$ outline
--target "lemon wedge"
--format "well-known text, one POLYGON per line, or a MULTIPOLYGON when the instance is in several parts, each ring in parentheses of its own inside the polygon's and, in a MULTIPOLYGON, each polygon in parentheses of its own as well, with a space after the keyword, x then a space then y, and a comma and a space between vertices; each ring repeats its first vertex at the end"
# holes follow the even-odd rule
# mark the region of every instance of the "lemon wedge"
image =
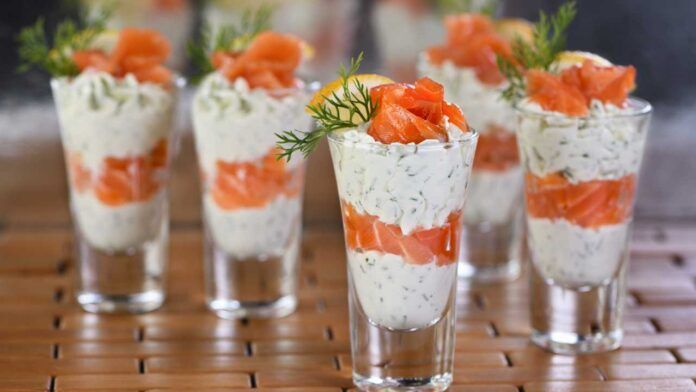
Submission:
MULTIPOLYGON (((340 99, 345 99, 343 79, 339 78, 323 86, 321 90, 316 93, 308 106, 318 107, 326 103, 326 99, 336 96, 340 99)), ((347 83, 349 92, 354 94, 357 93, 356 81, 365 86, 368 90, 374 87, 394 83, 394 81, 384 76, 373 74, 359 74, 348 77, 347 83)), ((358 116, 354 115, 352 119, 349 116, 349 111, 344 108, 338 109, 338 115, 341 120, 348 121, 353 120, 354 123, 359 123, 355 121, 358 116)), ((331 105, 327 105, 327 109, 331 109, 331 105)), ((307 113, 312 113, 308 108, 307 113)))
POLYGON ((589 60, 598 66, 603 67, 612 66, 612 63, 608 60, 600 56, 593 53, 580 51, 563 51, 558 54, 551 67, 554 71, 560 72, 571 67, 582 64, 585 60, 589 60))
POLYGON ((119 31, 114 29, 109 29, 102 32, 96 36, 91 45, 92 48, 101 50, 107 53, 111 52, 115 47, 118 41, 119 35, 119 31))
POLYGON ((533 38, 534 27, 532 23, 524 19, 518 18, 503 18, 495 21, 495 28, 498 33, 507 39, 511 41, 519 37, 526 42, 531 42, 533 38))

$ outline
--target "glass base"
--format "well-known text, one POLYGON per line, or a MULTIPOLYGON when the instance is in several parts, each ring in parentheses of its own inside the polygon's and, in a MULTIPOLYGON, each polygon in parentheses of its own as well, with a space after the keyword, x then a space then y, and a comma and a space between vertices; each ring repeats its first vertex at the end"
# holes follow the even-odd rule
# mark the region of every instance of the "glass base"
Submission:
POLYGON ((398 379, 390 378, 379 378, 375 377, 369 378, 365 378, 357 374, 353 374, 353 381, 360 391, 383 391, 387 390, 392 391, 440 392, 448 389, 452 381, 452 375, 448 373, 442 375, 426 378, 402 378, 398 379))
POLYGON ((538 331, 532 331, 531 339, 534 343, 543 348, 556 354, 570 355, 608 352, 619 348, 623 337, 623 332, 619 330, 610 332, 606 334, 582 335, 561 332, 553 333, 546 333, 538 331))
POLYGON ((517 279, 521 272, 521 254, 522 238, 520 228, 519 217, 515 217, 508 224, 493 225, 485 223, 475 224, 465 224, 463 232, 462 251, 458 272, 458 276, 463 279, 475 282, 487 283, 508 282, 517 279))
POLYGON ((254 318, 276 318, 288 316, 297 308, 298 301, 294 295, 287 295, 277 300, 269 302, 242 302, 234 300, 208 300, 208 307, 219 317, 225 319, 254 318))
POLYGON ((91 246, 79 232, 76 233, 76 259, 78 287, 76 291, 76 299, 85 311, 96 313, 142 313, 155 310, 162 306, 165 300, 165 270, 167 259, 167 227, 163 223, 161 232, 156 239, 146 242, 140 246, 118 251, 106 251, 91 246))
POLYGON ((153 290, 152 291, 131 295, 104 295, 96 293, 82 292, 77 294, 77 301, 85 311, 93 313, 143 313, 153 311, 159 308, 164 304, 165 296, 162 291, 153 290))

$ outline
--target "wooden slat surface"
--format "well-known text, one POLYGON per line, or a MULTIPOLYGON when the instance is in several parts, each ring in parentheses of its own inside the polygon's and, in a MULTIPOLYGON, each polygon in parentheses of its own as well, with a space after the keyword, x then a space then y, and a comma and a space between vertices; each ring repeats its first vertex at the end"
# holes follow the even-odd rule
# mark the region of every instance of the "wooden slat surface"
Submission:
MULTIPOLYGON (((156 313, 134 316, 100 316, 82 312, 72 300, 74 264, 71 258, 72 236, 67 213, 62 163, 58 146, 51 145, 44 161, 56 163, 48 171, 35 160, 0 160, 3 182, 0 186, 0 222, 0 391, 200 391, 343 392, 352 390, 344 250, 340 226, 310 218, 335 213, 335 205, 311 212, 303 240, 299 311, 285 319, 270 321, 221 321, 204 308, 202 256, 196 177, 190 140, 182 150, 186 158, 177 162, 172 200, 174 213, 171 237, 167 305, 156 313), (41 188, 25 177, 41 171, 41 188), (13 193, 13 189, 22 189, 22 196, 13 193)), ((461 287, 458 293, 457 348, 453 392, 696 391, 696 255, 696 226, 643 223, 636 227, 628 285, 625 346, 619 351, 600 355, 575 357, 552 355, 531 345, 526 278, 505 285, 461 287)), ((30 154, 45 154, 40 147, 30 154)))

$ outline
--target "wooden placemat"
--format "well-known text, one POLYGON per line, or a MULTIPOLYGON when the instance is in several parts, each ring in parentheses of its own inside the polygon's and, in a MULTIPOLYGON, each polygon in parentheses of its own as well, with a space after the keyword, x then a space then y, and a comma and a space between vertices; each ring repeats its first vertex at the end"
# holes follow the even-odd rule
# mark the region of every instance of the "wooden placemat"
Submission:
MULTIPOLYGON (((228 321, 218 319, 204 308, 200 229, 196 225, 184 226, 172 229, 168 300, 163 310, 141 316, 101 316, 82 312, 73 301, 71 233, 66 227, 9 227, 0 232, 0 391, 52 391, 265 390, 289 392, 336 392, 352 389, 346 292, 345 256, 340 229, 310 229, 305 233, 302 255, 300 306, 296 313, 284 319, 269 321, 228 321)), ((524 278, 510 284, 462 289, 459 294, 456 367, 453 391, 513 392, 570 391, 696 391, 696 257, 696 228, 641 224, 636 231, 630 273, 624 349, 609 354, 573 357, 551 355, 529 344, 527 286, 524 278)))

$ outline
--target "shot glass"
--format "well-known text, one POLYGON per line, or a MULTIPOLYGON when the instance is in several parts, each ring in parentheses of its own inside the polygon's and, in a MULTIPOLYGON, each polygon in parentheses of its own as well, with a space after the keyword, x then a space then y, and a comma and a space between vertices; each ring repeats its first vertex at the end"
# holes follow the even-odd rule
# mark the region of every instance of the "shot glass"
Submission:
POLYGON ((341 202, 348 266, 351 345, 354 383, 363 390, 408 390, 443 391, 451 384, 455 333, 455 307, 458 259, 460 248, 462 221, 467 185, 478 135, 472 131, 457 140, 447 142, 427 141, 418 145, 382 144, 336 132, 329 135, 329 143, 341 202))
POLYGON ((201 176, 204 230, 204 254, 207 306, 221 318, 262 318, 286 316, 294 311, 297 305, 298 260, 302 228, 301 223, 305 165, 303 159, 294 159, 290 162, 277 159, 276 133, 284 129, 310 129, 311 119, 304 110, 313 87, 302 87, 280 91, 250 90, 243 86, 230 84, 218 74, 203 82, 194 99, 193 118, 195 139, 201 176))
POLYGON ((77 302, 88 312, 121 312, 140 313, 158 309, 164 303, 168 239, 168 181, 177 138, 176 111, 180 89, 184 86, 184 79, 178 79, 170 86, 140 83, 131 76, 118 80, 107 74, 87 72, 73 79, 53 79, 51 84, 60 124, 69 182, 71 212, 75 231, 75 254, 77 277, 77 302))
POLYGON ((632 97, 624 109, 608 110, 600 115, 579 118, 554 115, 518 108, 518 137, 525 174, 525 193, 527 233, 531 260, 531 296, 532 340, 538 345, 555 353, 570 354, 601 352, 619 348, 623 336, 622 319, 625 295, 626 270, 629 258, 629 244, 637 184, 652 109, 649 103, 632 97))

